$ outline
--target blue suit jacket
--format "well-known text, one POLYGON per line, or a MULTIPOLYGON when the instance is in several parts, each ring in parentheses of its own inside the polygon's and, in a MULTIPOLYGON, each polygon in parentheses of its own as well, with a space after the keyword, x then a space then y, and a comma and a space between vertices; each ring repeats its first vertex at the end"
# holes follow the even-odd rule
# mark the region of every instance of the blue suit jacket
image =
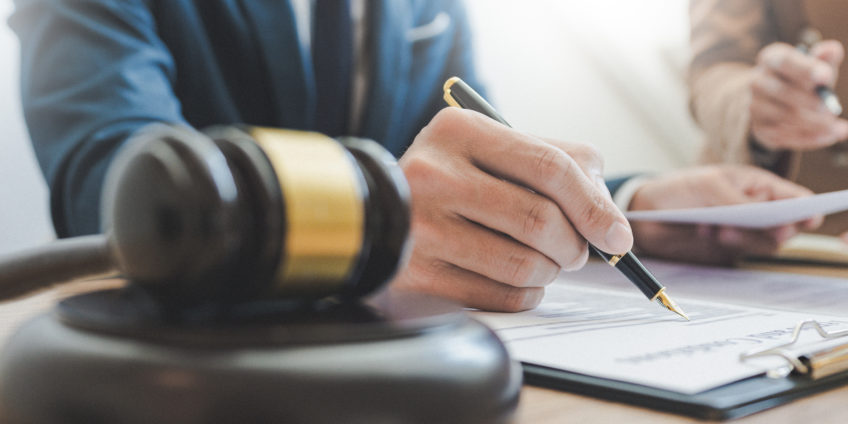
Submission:
MULTIPOLYGON (((281 0, 16 0, 17 8, 9 23, 21 39, 23 104, 30 135, 51 192, 53 221, 59 237, 99 231, 99 197, 105 170, 116 150, 139 128, 155 122, 185 124, 200 128, 212 125, 240 123, 308 130, 315 126, 315 84, 311 61, 298 42, 291 4, 281 0)), ((442 106, 441 86, 448 77, 458 75, 474 86, 480 86, 473 68, 468 24, 462 2, 451 0, 370 0, 366 46, 372 59, 369 86, 359 136, 375 139, 399 156, 423 127, 442 106), (446 30, 426 39, 408 40, 409 30, 429 24, 442 11, 452 18, 446 30)))

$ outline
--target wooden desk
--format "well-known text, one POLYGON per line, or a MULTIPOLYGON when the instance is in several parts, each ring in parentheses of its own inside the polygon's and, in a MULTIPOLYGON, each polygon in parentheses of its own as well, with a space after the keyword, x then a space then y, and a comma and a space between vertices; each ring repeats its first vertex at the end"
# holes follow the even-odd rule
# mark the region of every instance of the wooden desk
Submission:
MULTIPOLYGON (((515 420, 515 424, 594 423, 663 424, 697 423, 702 421, 675 415, 568 393, 529 386, 525 386, 521 393, 522 397, 515 420)), ((848 387, 842 387, 796 401, 792 403, 738 420, 732 423, 757 424, 792 424, 796 423, 813 424, 848 423, 848 387)), ((56 301, 69 295, 91 290, 119 285, 120 281, 82 282, 43 292, 28 298, 0 305, 0 343, 4 342, 14 329, 24 321, 51 308, 56 301)), ((848 269, 844 274, 848 278, 848 269)))

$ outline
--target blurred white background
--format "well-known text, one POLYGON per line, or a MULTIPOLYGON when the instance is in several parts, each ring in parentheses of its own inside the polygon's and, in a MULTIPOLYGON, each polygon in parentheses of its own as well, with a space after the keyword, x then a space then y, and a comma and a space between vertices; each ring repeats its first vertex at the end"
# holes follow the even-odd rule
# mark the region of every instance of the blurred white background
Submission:
MULTIPOLYGON (((476 41, 480 71, 489 88, 491 99, 512 126, 544 136, 594 142, 605 155, 608 175, 636 172, 656 172, 689 164, 698 150, 700 135, 688 114, 683 78, 688 58, 688 31, 687 2, 679 0, 468 0, 476 41)), ((19 103, 17 39, 4 22, 12 10, 11 0, 0 0, 0 134, 0 254, 41 243, 54 237, 49 219, 47 190, 28 141, 19 103)))
POLYGON ((20 107, 19 78, 19 51, 17 39, 6 23, 6 19, 13 9, 12 0, 0 0, 0 250, 0 254, 43 243, 54 238, 48 210, 48 192, 29 142, 20 107))
POLYGON ((523 0, 467 0, 473 25, 477 32, 476 45, 481 73, 489 88, 491 100, 512 126, 540 135, 567 140, 589 141, 598 146, 605 157, 607 175, 637 172, 655 172, 678 167, 693 162, 700 146, 701 134, 689 115, 685 76, 689 56, 688 0, 523 0))

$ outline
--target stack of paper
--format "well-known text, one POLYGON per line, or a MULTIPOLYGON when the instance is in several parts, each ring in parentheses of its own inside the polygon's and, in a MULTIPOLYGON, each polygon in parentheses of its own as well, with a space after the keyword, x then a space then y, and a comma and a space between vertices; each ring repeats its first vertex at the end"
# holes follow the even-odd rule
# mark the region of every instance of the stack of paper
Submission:
MULTIPOLYGON (((775 357, 742 362, 739 354, 755 349, 787 342, 796 323, 813 318, 830 330, 848 329, 848 282, 841 279, 703 267, 684 266, 658 262, 647 262, 649 267, 693 320, 688 322, 645 298, 617 272, 604 263, 591 261, 584 270, 574 273, 565 273, 549 288, 541 305, 534 310, 515 314, 475 312, 474 316, 496 330, 514 357, 522 362, 687 394, 695 394, 754 376, 785 365, 786 361, 775 357)), ((813 331, 804 331, 803 338, 817 338, 813 331)))

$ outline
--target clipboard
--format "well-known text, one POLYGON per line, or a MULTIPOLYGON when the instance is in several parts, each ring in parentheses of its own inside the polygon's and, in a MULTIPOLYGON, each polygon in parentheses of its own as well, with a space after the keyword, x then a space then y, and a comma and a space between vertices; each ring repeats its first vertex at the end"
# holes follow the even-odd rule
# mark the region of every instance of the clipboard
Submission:
POLYGON ((784 344, 742 354, 740 361, 762 356, 776 355, 786 360, 786 364, 761 375, 741 380, 692 395, 583 374, 522 362, 526 384, 566 391, 618 402, 626 403, 707 420, 728 420, 745 416, 848 383, 848 330, 828 333, 816 321, 804 321, 797 324, 793 333, 792 340, 784 344), (796 345, 801 330, 807 327, 814 327, 824 340, 839 339, 845 340, 836 347, 822 348, 819 343, 805 346, 803 352, 797 355, 787 349, 796 345))

